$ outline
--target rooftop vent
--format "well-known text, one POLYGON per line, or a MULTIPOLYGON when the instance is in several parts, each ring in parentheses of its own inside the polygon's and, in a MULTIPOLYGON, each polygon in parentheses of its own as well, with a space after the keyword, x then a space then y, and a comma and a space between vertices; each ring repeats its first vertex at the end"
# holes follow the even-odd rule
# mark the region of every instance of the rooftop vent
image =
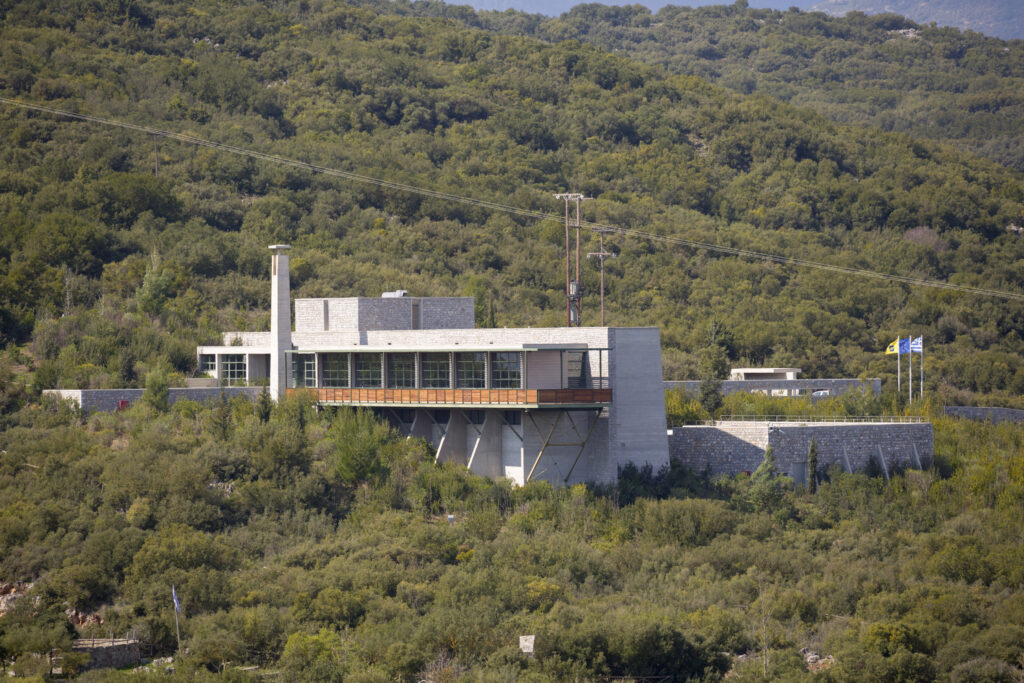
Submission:
POLYGON ((384 298, 400 298, 409 296, 407 290, 397 290, 392 292, 385 292, 381 295, 383 299, 384 298))

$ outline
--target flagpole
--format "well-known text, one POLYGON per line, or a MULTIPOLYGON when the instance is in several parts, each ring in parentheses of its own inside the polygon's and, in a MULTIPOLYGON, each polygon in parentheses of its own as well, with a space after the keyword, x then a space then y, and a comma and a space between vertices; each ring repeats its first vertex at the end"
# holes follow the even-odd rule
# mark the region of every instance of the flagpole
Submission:
POLYGON ((920 389, 919 396, 923 398, 923 383, 924 379, 923 366, 923 343, 922 343, 920 352, 920 357, 919 359, 921 368, 920 371, 920 389))
POLYGON ((897 361, 898 375, 898 391, 901 391, 901 371, 900 338, 898 335, 896 342, 896 350, 898 362, 897 361))
POLYGON ((913 375, 912 370, 912 359, 913 351, 909 347, 913 340, 913 336, 911 334, 910 340, 910 344, 908 344, 908 404, 912 404, 912 389, 913 383, 912 379, 913 375))
POLYGON ((177 652, 180 652, 181 648, 180 639, 180 630, 178 613, 180 609, 175 590, 172 583, 172 595, 174 602, 174 613, 176 629, 177 645, 177 652))

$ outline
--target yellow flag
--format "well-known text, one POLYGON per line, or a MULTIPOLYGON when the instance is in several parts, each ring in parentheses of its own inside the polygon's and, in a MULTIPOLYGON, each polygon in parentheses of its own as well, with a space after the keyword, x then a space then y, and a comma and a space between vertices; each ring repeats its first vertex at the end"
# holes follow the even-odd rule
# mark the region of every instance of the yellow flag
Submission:
POLYGON ((885 351, 886 354, 900 354, 900 340, 898 337, 896 340, 890 343, 887 347, 885 351))

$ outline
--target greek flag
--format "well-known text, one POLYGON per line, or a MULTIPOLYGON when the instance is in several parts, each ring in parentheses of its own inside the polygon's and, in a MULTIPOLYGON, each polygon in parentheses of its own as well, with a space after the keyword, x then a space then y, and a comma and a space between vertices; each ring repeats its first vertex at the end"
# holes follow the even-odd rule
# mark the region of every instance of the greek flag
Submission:
POLYGON ((172 584, 172 597, 176 613, 181 614, 181 610, 180 605, 174 586, 172 584))
POLYGON ((922 337, 918 336, 920 337, 910 339, 909 350, 911 352, 923 353, 923 344, 922 337))

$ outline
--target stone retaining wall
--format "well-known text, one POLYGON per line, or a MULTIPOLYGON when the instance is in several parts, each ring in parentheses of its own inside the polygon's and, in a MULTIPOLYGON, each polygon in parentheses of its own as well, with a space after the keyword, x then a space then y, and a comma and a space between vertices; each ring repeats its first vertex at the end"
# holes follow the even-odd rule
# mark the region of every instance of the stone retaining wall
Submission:
POLYGON ((986 421, 990 420, 997 424, 1004 421, 1018 422, 1024 422, 1024 410, 994 407, 977 407, 955 406, 945 406, 945 414, 964 419, 968 419, 980 421, 986 421))
POLYGON ((89 654, 90 658, 86 666, 87 669, 116 668, 138 665, 142 659, 138 641, 118 639, 111 640, 105 639, 84 639, 73 642, 73 651, 89 654))
MULTIPOLYGON (((881 394, 881 380, 876 378, 867 380, 847 379, 806 379, 784 380, 722 380, 721 391, 723 395, 739 392, 764 392, 783 391, 792 392, 796 390, 808 395, 816 391, 829 391, 832 396, 863 389, 870 391, 877 396, 881 394)), ((696 396, 699 390, 700 381, 691 380, 687 381, 664 381, 665 389, 681 390, 696 396)))
POLYGON ((819 469, 824 470, 836 465, 845 471, 864 470, 872 461, 885 470, 931 467, 933 457, 933 436, 931 423, 853 423, 719 422, 712 426, 687 426, 671 429, 669 435, 670 456, 678 462, 699 473, 707 472, 713 476, 753 472, 762 461, 767 445, 773 446, 778 470, 801 482, 807 481, 807 458, 812 438, 817 444, 819 469))
MULTIPOLYGON (((109 412, 116 410, 124 403, 130 405, 141 399, 145 389, 119 389, 93 390, 45 390, 43 394, 71 400, 87 413, 97 411, 109 412)), ((168 398, 171 405, 181 400, 189 400, 202 403, 218 400, 223 393, 229 399, 237 396, 245 396, 254 401, 262 391, 262 387, 224 387, 204 388, 192 387, 190 388, 170 388, 168 398)))

